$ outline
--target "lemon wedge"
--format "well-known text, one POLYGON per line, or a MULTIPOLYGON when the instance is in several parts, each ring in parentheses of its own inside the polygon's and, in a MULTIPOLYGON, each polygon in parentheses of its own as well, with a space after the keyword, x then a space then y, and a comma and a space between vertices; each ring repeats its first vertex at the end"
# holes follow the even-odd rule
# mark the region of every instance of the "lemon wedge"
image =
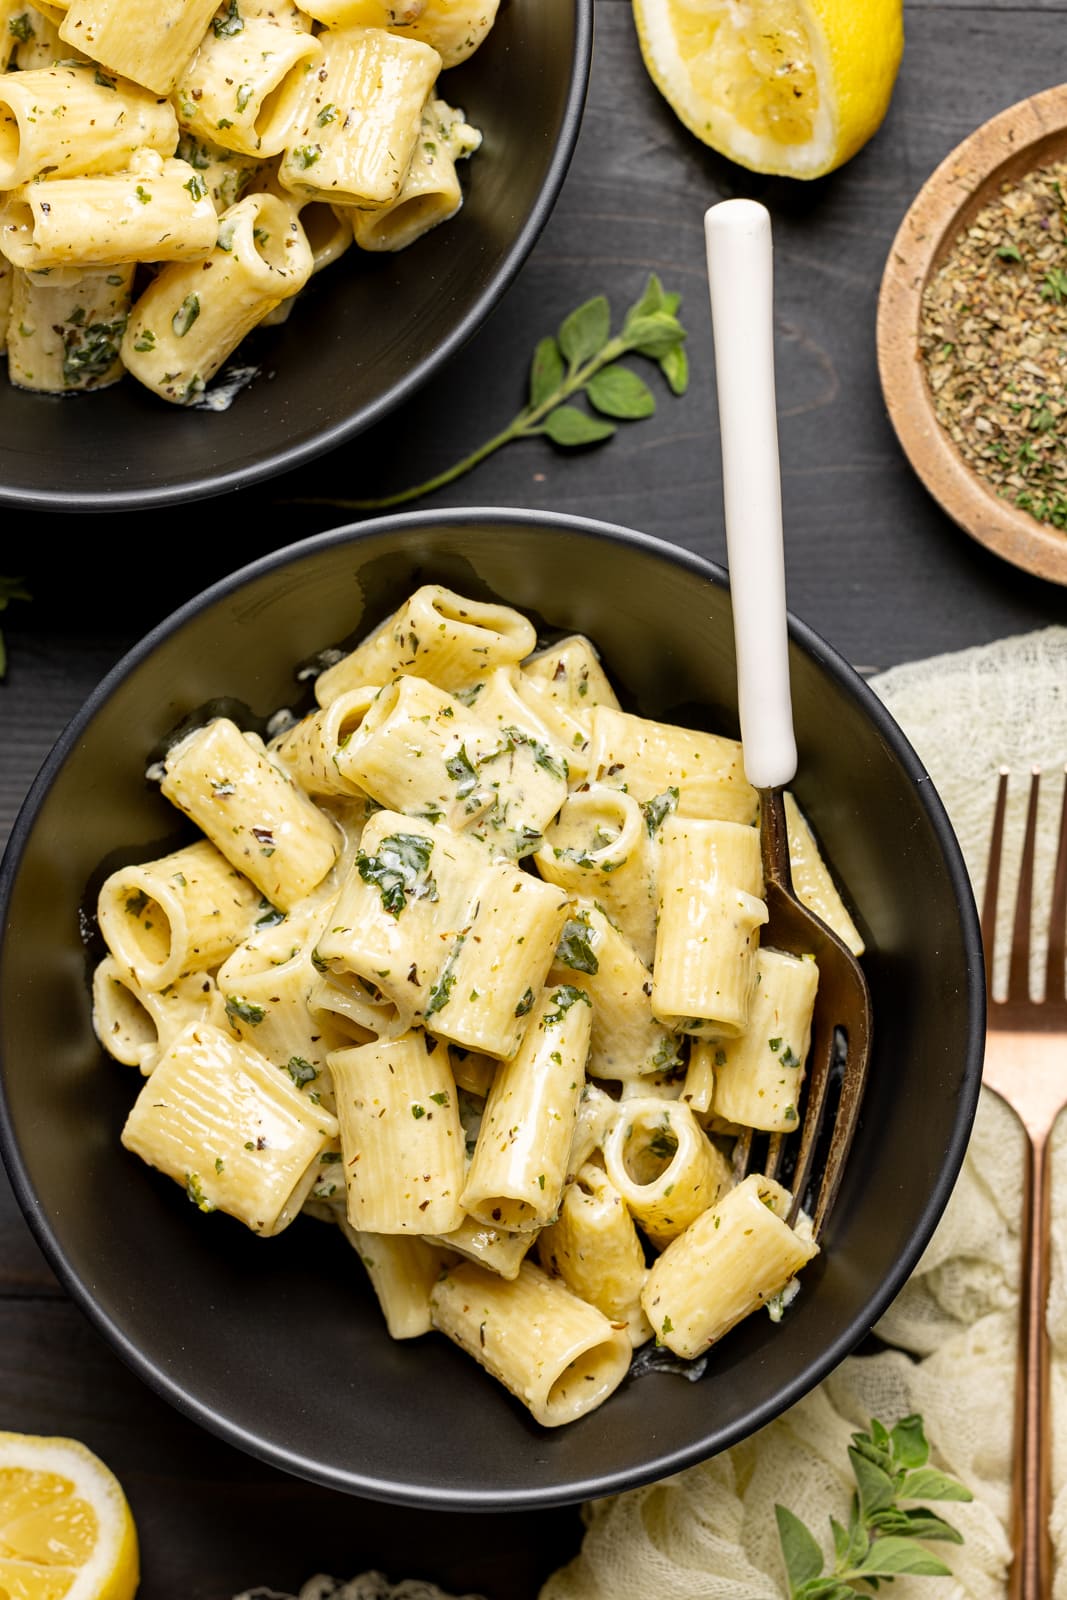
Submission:
POLYGON ((632 0, 640 47, 650 76, 677 115, 698 138, 738 164, 760 172, 807 179, 825 174, 849 159, 878 129, 887 111, 903 50, 902 0, 632 0))
POLYGON ((139 1581, 138 1545, 133 1519, 122 1488, 107 1467, 85 1446, 74 1440, 0 1432, 0 1596, 12 1600, 133 1600, 139 1581))

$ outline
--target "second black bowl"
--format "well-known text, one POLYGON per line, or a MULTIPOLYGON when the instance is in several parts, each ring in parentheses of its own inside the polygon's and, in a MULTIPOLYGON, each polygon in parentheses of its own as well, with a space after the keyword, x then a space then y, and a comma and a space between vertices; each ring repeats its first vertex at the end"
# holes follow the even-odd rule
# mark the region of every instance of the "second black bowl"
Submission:
POLYGON ((262 716, 296 698, 292 664, 382 619, 420 582, 437 580, 474 597, 504 599, 542 624, 590 634, 631 708, 737 732, 732 634, 725 575, 696 557, 626 530, 576 519, 515 512, 462 511, 401 516, 327 534, 265 558, 192 601, 132 651, 101 686, 50 755, 18 821, 0 876, 0 1050, 4 1153, 27 1218, 65 1286, 136 1371, 188 1415, 266 1461, 334 1488, 425 1506, 489 1509, 541 1506, 606 1494, 673 1472, 748 1435, 817 1383, 865 1334, 913 1267, 941 1213, 962 1159, 980 1082, 984 996, 977 919, 960 851, 926 773, 889 714, 856 674, 802 623, 791 623, 791 660, 800 763, 795 789, 862 918, 874 1012, 874 1048, 863 1116, 823 1248, 780 1326, 754 1316, 717 1345, 698 1384, 660 1373, 628 1382, 590 1417, 550 1433, 442 1336, 392 1344, 355 1256, 332 1230, 302 1219, 276 1240, 260 1241, 226 1216, 202 1217, 177 1187, 120 1149, 119 1132, 141 1080, 102 1055, 92 1033, 79 910, 104 863, 143 858, 175 841, 176 815, 144 776, 146 758, 193 707, 230 695, 262 716))
POLYGON ((130 379, 101 392, 56 396, 15 389, 0 373, 0 502, 63 511, 143 508, 237 489, 310 460, 379 420, 417 388, 476 331, 510 284, 551 212, 577 140, 591 57, 593 0, 504 0, 490 35, 468 63, 443 75, 440 89, 484 133, 483 145, 462 172, 467 197, 459 215, 396 255, 372 255, 353 250, 311 282, 283 326, 252 334, 241 352, 260 367, 259 376, 222 412, 169 406, 130 379))

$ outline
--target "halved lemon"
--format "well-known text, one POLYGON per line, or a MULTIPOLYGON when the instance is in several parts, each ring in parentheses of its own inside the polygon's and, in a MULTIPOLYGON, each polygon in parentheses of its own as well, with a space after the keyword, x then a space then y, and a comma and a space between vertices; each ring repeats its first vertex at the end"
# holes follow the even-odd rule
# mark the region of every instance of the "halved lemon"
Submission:
POLYGON ((878 129, 888 108, 903 49, 902 0, 632 0, 641 51, 651 77, 679 117, 699 139, 741 165, 757 171, 800 178, 818 177, 848 160, 878 129))
POLYGON ((133 1600, 139 1581, 138 1543, 132 1515, 121 1486, 106 1466, 85 1446, 74 1440, 0 1432, 0 1600, 133 1600))

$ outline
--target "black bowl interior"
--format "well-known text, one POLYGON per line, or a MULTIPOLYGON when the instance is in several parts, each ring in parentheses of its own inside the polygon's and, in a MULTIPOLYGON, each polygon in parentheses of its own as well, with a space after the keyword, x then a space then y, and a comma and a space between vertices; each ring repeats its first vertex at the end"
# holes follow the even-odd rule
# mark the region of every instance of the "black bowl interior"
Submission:
POLYGON ((697 558, 638 535, 574 519, 499 512, 404 516, 327 535, 267 558, 194 601, 141 644, 104 683, 51 755, 19 820, 2 874, 7 906, 0 956, 0 1031, 7 1161, 31 1224, 70 1291, 136 1370, 172 1402, 237 1445, 287 1469, 341 1489, 407 1502, 488 1509, 587 1498, 665 1474, 734 1442, 799 1397, 861 1338, 912 1268, 939 1215, 961 1161, 979 1086, 983 991, 976 918, 961 858, 937 797, 910 747, 870 691, 815 635, 793 622, 792 669, 801 766, 795 789, 861 915, 875 1018, 872 1072, 861 1124, 822 1253, 781 1326, 753 1317, 716 1347, 701 1382, 660 1374, 628 1382, 596 1413, 562 1430, 542 1431, 518 1403, 440 1336, 398 1345, 388 1340, 357 1258, 334 1231, 303 1218, 276 1241, 259 1241, 225 1216, 202 1217, 175 1185, 120 1150, 118 1132, 141 1080, 102 1056, 91 1033, 87 985, 90 960, 77 914, 106 868, 180 841, 174 813, 144 777, 146 753, 189 712, 217 696, 234 696, 258 716, 297 699, 292 664, 380 620, 421 580, 441 580, 473 596, 504 598, 547 626, 589 633, 632 708, 651 715, 677 710, 736 733, 733 645, 724 575, 697 558))
POLYGON ((157 505, 243 486, 307 460, 376 421, 420 384, 477 329, 518 270, 551 210, 577 138, 591 52, 592 0, 503 0, 495 27, 471 61, 443 76, 440 91, 485 134, 481 150, 460 168, 466 199, 460 215, 394 256, 352 251, 312 281, 284 325, 249 336, 238 357, 257 365, 260 374, 225 411, 189 410, 163 403, 131 379, 98 393, 57 397, 17 390, 0 376, 0 502, 75 510, 157 505))

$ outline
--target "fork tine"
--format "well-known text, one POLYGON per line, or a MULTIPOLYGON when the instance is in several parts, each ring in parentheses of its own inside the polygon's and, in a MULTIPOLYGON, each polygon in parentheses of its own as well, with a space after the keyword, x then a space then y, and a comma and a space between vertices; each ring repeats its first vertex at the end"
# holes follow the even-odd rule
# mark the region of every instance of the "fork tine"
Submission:
POLYGON ((817 1013, 810 1049, 810 1069, 800 1131, 800 1139, 792 1182, 793 1201, 788 1220, 792 1225, 803 1203, 810 1177, 818 1138, 825 1110, 834 1048, 834 1033, 832 1025, 827 1026, 817 1013))
POLYGON ((1031 910, 1035 853, 1037 813, 1041 769, 1034 767, 1032 771, 1023 848, 1016 902, 1010 954, 1007 997, 1009 1001, 1026 1002, 1029 998, 1030 944, 1031 938, 1031 910))
POLYGON ((981 925, 987 993, 992 994, 994 955, 998 895, 1008 780, 1008 769, 1001 768, 999 775, 981 916, 981 925))
POLYGON ((1045 994, 1046 1001, 1063 1001, 1065 997, 1065 962, 1067 958, 1067 770, 1065 780, 1061 810, 1060 825, 1050 913, 1045 994))

